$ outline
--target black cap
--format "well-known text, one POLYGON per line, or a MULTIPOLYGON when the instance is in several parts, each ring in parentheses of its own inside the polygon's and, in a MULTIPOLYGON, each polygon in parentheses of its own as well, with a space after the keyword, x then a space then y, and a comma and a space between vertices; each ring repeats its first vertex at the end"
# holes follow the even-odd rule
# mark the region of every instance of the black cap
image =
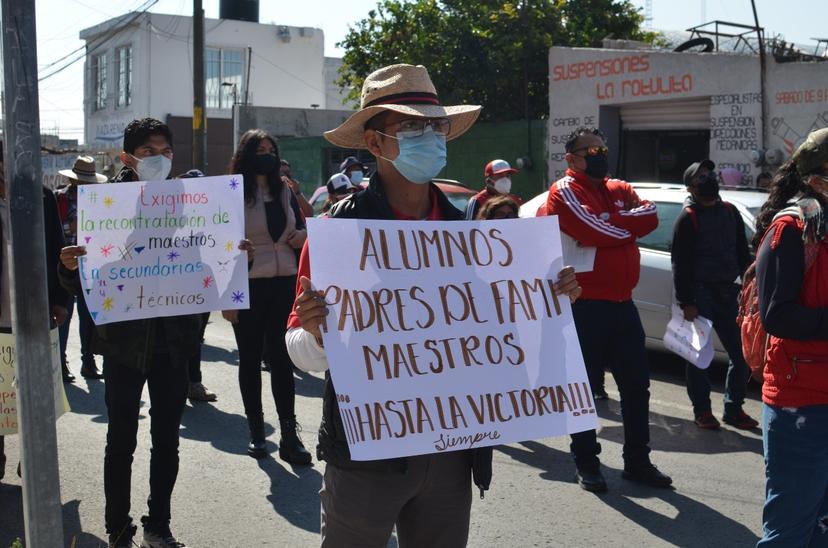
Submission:
POLYGON ((683 177, 683 181, 686 186, 690 186, 693 179, 701 168, 706 168, 710 171, 715 171, 715 165, 710 159, 705 159, 705 160, 691 164, 685 171, 683 177))
POLYGON ((344 173, 349 168, 356 165, 363 166, 362 162, 360 162, 357 158, 353 156, 349 156, 341 163, 339 167, 340 169, 340 173, 344 173))

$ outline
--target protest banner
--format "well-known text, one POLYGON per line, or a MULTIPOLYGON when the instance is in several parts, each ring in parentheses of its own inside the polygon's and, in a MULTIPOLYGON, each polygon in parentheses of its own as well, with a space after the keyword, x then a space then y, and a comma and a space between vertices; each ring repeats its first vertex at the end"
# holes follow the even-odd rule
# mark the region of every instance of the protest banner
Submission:
POLYGON ((80 186, 78 194, 78 244, 86 247, 87 255, 81 258, 79 269, 85 300, 96 325, 120 321, 222 310, 249 308, 247 253, 237 248, 244 236, 243 179, 241 175, 222 176, 149 182, 114 183, 80 186))
POLYGON ((568 298, 559 298, 552 289, 563 263, 557 216, 528 219, 475 222, 442 222, 310 219, 308 225, 312 285, 323 292, 330 309, 322 336, 352 459, 372 460, 503 444, 596 429, 597 418, 568 298))
MULTIPOLYGON (((15 365, 16 352, 15 339, 12 334, 0 333, 0 436, 15 434, 18 430, 17 405, 17 385, 15 365)), ((52 379, 55 402, 55 417, 59 417, 70 409, 64 390, 62 379, 60 360, 58 329, 53 329, 50 333, 50 338, 52 362, 52 379)))

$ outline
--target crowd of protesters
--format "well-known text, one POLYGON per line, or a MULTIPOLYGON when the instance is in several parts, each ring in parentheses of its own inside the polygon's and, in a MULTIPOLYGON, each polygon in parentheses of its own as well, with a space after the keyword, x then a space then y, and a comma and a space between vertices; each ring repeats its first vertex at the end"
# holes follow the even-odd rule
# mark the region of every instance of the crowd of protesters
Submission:
MULTIPOLYGON (((688 322, 702 316, 711 319, 729 357, 722 422, 748 430, 760 424, 743 410, 749 373, 737 320, 740 288, 735 281, 755 271, 760 315, 768 335, 763 370, 763 432, 767 485, 762 546, 821 546, 828 541, 828 339, 828 247, 825 208, 828 197, 828 129, 813 132, 775 175, 762 174, 758 185, 769 188, 769 196, 757 219, 754 266, 741 215, 720 197, 720 181, 737 176, 703 158, 687 167, 683 177, 689 195, 673 229, 672 260, 675 298, 688 322)), ((326 463, 320 495, 322 547, 385 546, 395 527, 400 546, 465 546, 468 538, 473 483, 483 494, 493 479, 491 446, 405 458, 352 461, 320 332, 328 308, 321 294, 312 290, 305 219, 313 214, 273 136, 257 128, 242 135, 227 172, 244 174, 245 238, 237 244, 249 259, 250 309, 221 312, 233 329, 239 354, 239 386, 249 429, 248 455, 258 459, 267 457, 261 362, 270 367, 270 385, 280 426, 279 458, 294 465, 309 465, 313 459, 298 435, 293 368, 324 373, 323 412, 315 455, 326 463)), ((50 316, 59 328, 64 381, 75 380, 66 361, 66 343, 73 315, 79 327, 82 377, 104 379, 108 424, 104 461, 105 524, 111 548, 131 546, 138 529, 130 513, 131 473, 142 390, 148 385, 151 407, 150 494, 143 523, 143 545, 148 548, 183 547, 170 530, 171 500, 179 465, 179 429, 186 400, 213 401, 218 397, 202 383, 200 349, 209 314, 181 315, 95 326, 85 305, 77 266, 86 249, 76 241, 78 185, 104 183, 91 157, 81 156, 65 174, 69 184, 55 195, 44 189, 50 316), (102 356, 102 374, 93 356, 102 356)), ((644 331, 631 295, 640 278, 640 256, 636 241, 658 226, 657 205, 639 197, 629 183, 609 176, 608 146, 596 128, 578 128, 564 143, 566 174, 552 185, 537 215, 557 215, 562 232, 596 252, 592 272, 559 271, 555 291, 569 298, 587 372, 594 391, 603 392, 604 369, 610 369, 619 389, 624 431, 622 478, 650 487, 670 488, 673 480, 650 461, 650 382, 644 331)), ((465 212, 457 210, 432 181, 446 165, 446 142, 463 135, 475 122, 482 107, 471 105, 442 106, 425 67, 399 64, 381 68, 365 78, 360 109, 324 137, 336 146, 365 151, 376 159, 376 171, 368 178, 364 162, 348 156, 328 182, 322 215, 329 218, 444 221, 517 219, 521 200, 512 193, 511 177, 518 171, 501 158, 483 167, 484 188, 470 200, 465 212)), ((124 131, 122 168, 112 181, 164 180, 170 176, 173 155, 171 130, 159 120, 147 118, 131 122, 124 131)), ((576 483, 589 492, 607 491, 595 429, 570 436, 576 483)), ((711 406, 708 373, 687 363, 687 390, 699 429, 721 428, 711 406)), ((0 169, 0 330, 10 331, 9 282, 6 254, 7 213, 0 169)), ((0 479, 6 469, 0 437, 0 479)), ((203 176, 192 170, 178 177, 203 176)))

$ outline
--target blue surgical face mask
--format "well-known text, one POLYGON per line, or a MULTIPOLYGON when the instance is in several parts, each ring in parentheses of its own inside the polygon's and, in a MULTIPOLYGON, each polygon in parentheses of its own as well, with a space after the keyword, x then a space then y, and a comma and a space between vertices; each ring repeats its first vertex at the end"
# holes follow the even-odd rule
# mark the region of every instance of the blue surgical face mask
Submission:
POLYGON ((398 133, 396 137, 384 134, 389 137, 397 139, 399 143, 399 153, 396 159, 392 160, 382 157, 387 161, 391 162, 400 174, 408 180, 417 184, 428 184, 445 167, 447 155, 445 136, 435 134, 430 126, 425 128, 423 134, 415 137, 407 136, 403 133, 398 133))
POLYGON ((349 178, 354 185, 358 185, 361 184, 364 178, 364 175, 362 171, 352 171, 349 178))

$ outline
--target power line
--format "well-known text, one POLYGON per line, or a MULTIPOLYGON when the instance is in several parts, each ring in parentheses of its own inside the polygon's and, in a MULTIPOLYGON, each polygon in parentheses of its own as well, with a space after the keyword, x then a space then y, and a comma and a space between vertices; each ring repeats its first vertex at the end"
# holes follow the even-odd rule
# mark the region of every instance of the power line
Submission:
POLYGON ((143 9, 134 13, 132 17, 121 25, 110 30, 107 34, 96 40, 93 45, 86 44, 44 68, 47 68, 56 64, 65 59, 69 56, 86 48, 87 51, 73 59, 59 68, 46 75, 39 78, 37 82, 41 82, 61 72, 83 58, 94 53, 99 47, 122 32, 140 17, 146 13, 151 7, 160 0, 146 0, 143 5, 143 9))
MULTIPOLYGON (((88 44, 84 44, 60 58, 53 62, 45 65, 38 71, 41 71, 57 64, 71 56, 86 48, 88 44)), ((149 2, 153 2, 143 10, 144 11, 150 7, 159 0, 146 0, 136 10, 140 10, 142 6, 143 6, 149 2)))

